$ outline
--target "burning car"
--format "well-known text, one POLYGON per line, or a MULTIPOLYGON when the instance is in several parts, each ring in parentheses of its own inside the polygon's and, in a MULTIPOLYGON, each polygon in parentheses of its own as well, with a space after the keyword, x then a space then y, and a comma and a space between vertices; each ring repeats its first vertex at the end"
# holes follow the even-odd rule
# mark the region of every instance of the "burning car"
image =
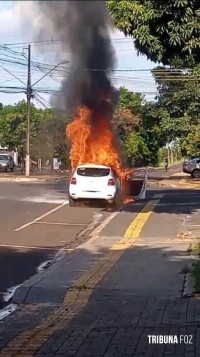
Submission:
MULTIPOLYGON (((70 148, 69 155, 71 169, 73 173, 69 189, 70 205, 74 205, 80 196, 104 198, 112 204, 120 201, 119 188, 123 186, 124 196, 134 196, 136 186, 138 190, 143 187, 143 180, 135 180, 133 191, 132 168, 127 168, 123 161, 122 151, 120 145, 120 139, 114 124, 114 114, 119 98, 119 92, 112 83, 112 79, 116 66, 116 59, 111 37, 111 32, 114 28, 114 24, 107 10, 106 1, 62 1, 58 2, 50 1, 41 1, 39 3, 44 16, 52 26, 56 35, 61 41, 62 53, 70 54, 70 67, 62 70, 64 76, 60 90, 53 100, 54 105, 63 113, 63 108, 70 121, 66 128, 67 144, 70 148)), ((48 27, 44 21, 44 31, 48 27)))
POLYGON ((121 184, 119 179, 116 174, 111 167, 103 165, 88 164, 84 164, 77 167, 72 176, 70 181, 69 190, 69 205, 75 207, 79 199, 102 200, 106 201, 110 206, 115 207, 120 207, 122 203, 121 184))

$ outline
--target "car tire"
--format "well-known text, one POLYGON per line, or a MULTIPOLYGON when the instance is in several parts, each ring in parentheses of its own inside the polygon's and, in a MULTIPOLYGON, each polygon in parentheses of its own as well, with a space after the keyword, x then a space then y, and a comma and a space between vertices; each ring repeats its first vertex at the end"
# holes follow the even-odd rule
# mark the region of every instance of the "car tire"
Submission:
POLYGON ((72 199, 69 195, 69 206, 72 207, 76 207, 76 200, 72 199))
POLYGON ((123 202, 121 194, 117 193, 119 194, 116 194, 115 199, 112 205, 113 208, 115 209, 119 209, 123 206, 123 202))
POLYGON ((195 178, 200 178, 200 169, 195 169, 192 173, 192 177, 195 178))
POLYGON ((8 171, 7 167, 6 166, 4 172, 7 173, 8 171))

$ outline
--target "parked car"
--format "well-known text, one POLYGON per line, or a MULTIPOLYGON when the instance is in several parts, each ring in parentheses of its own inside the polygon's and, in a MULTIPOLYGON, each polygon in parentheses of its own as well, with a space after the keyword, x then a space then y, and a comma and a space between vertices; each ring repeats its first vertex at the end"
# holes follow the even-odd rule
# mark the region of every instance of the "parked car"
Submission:
POLYGON ((121 186, 120 181, 114 171, 110 167, 102 165, 89 164, 85 164, 77 167, 72 174, 70 181, 69 188, 69 206, 76 206, 77 201, 81 199, 84 200, 102 200, 107 202, 109 206, 115 207, 119 207, 122 203, 121 186))
POLYGON ((189 159, 184 161, 183 166, 183 172, 186 173, 190 174, 193 178, 200 178, 200 156, 198 157, 193 157, 189 159))
POLYGON ((4 153, 1 152, 0 155, 0 171, 4 171, 5 172, 9 171, 13 172, 15 167, 14 159, 13 158, 8 152, 4 153))

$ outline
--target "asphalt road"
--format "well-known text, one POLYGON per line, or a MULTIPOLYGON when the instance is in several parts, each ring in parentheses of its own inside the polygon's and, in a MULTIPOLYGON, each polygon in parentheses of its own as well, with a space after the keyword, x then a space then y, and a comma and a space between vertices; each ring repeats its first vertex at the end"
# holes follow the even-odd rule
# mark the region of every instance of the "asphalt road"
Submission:
POLYGON ((178 172, 182 171, 182 163, 178 163, 180 164, 175 164, 169 167, 167 173, 164 168, 158 168, 160 169, 153 168, 149 168, 148 171, 148 179, 153 180, 166 179, 170 177, 172 175, 178 172))
POLYGON ((85 238, 84 233, 79 237, 79 233, 84 231, 91 222, 91 227, 110 213, 101 208, 70 208, 67 204, 67 184, 63 182, 52 184, 33 184, 11 183, 0 183, 0 273, 0 309, 3 305, 4 295, 8 288, 16 286, 37 272, 37 269, 42 263, 53 259, 58 252, 62 249, 61 253, 71 249, 80 244, 85 238))
MULTIPOLYGON (((53 259, 60 250, 66 252, 78 245, 87 237, 87 233, 80 236, 79 232, 84 232, 91 223, 91 228, 110 213, 103 208, 96 207, 70 208, 67 204, 67 182, 61 182, 48 184, 0 183, 0 273, 0 308, 4 305, 3 300, 5 292, 11 287, 16 286, 36 273, 38 268, 42 263, 53 259)), ((156 176, 169 175, 162 170, 149 170, 149 177, 156 176)), ((123 219, 123 214, 119 213, 118 218, 121 229, 128 223, 128 215, 123 219)), ((176 172, 180 169, 180 165, 176 165, 170 169, 170 174, 176 172)), ((150 190, 146 196, 150 198, 154 192, 150 190)), ((133 219, 133 213, 130 209, 130 219, 133 219)), ((136 213, 139 208, 137 205, 133 209, 136 213)))

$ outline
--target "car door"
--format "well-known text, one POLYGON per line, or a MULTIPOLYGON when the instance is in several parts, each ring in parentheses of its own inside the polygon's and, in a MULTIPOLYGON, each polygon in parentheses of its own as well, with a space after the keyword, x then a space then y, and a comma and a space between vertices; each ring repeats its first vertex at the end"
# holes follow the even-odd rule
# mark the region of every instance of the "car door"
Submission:
POLYGON ((124 196, 126 201, 126 197, 131 199, 134 201, 140 199, 145 199, 146 192, 147 178, 148 173, 148 169, 147 167, 144 167, 135 169, 131 175, 131 180, 126 181, 122 184, 123 186, 124 196))

